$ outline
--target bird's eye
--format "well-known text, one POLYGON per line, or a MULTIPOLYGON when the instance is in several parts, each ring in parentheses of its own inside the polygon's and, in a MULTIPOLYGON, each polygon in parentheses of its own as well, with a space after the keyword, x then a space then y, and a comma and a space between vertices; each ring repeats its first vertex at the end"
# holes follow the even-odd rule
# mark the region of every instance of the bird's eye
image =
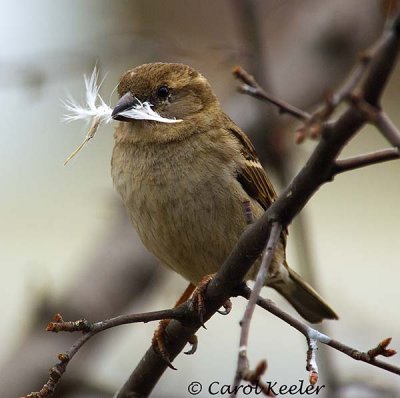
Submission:
POLYGON ((166 86, 160 86, 157 91, 157 94, 159 97, 164 99, 168 97, 169 93, 170 92, 168 87, 166 86))

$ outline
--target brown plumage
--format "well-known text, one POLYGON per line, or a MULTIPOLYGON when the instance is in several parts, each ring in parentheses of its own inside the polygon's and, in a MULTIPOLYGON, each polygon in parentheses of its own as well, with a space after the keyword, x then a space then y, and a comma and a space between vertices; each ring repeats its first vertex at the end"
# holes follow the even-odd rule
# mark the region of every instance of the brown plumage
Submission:
MULTIPOLYGON (((221 109, 219 103, 206 79, 187 65, 156 63, 142 65, 123 74, 118 89, 121 98, 114 110, 113 117, 121 121, 115 132, 115 144, 112 161, 112 174, 115 186, 122 198, 131 220, 144 244, 158 259, 195 285, 206 275, 216 272, 231 250, 246 227, 246 220, 243 203, 249 202, 254 217, 258 219, 276 198, 276 193, 265 171, 261 165, 251 141, 221 109), (164 118, 182 120, 172 124, 145 120, 132 120, 118 115, 123 111, 132 107, 137 100, 151 103, 154 111, 164 118)), ((323 318, 336 319, 336 314, 312 288, 296 273, 288 267, 285 258, 286 236, 286 231, 281 237, 266 284, 281 293, 303 317, 311 322, 320 322, 323 318)), ((249 271, 248 279, 254 278, 259 263, 249 271)))

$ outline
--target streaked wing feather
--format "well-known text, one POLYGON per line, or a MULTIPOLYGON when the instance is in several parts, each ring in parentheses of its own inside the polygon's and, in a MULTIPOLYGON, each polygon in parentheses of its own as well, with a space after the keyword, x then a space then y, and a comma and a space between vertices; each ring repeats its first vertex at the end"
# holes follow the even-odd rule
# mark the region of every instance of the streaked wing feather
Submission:
POLYGON ((263 208, 267 209, 276 198, 277 196, 272 184, 269 179, 258 158, 255 149, 250 140, 238 127, 234 126, 229 129, 231 132, 241 144, 241 151, 244 158, 244 165, 240 170, 237 177, 239 181, 249 196, 258 201, 263 208))

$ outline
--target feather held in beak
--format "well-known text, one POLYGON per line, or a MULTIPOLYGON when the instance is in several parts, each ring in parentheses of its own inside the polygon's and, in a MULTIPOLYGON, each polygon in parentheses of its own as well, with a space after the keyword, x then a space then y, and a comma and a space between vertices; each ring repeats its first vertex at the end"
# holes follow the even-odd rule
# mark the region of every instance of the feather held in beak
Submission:
POLYGON ((63 121, 68 122, 83 120, 90 123, 90 127, 86 135, 84 140, 72 154, 65 160, 64 165, 65 165, 80 152, 83 147, 94 137, 101 124, 110 122, 117 119, 129 121, 129 119, 154 121, 164 123, 177 123, 183 121, 181 120, 164 118, 152 109, 152 105, 148 102, 142 102, 135 97, 131 107, 124 109, 119 112, 115 112, 116 108, 113 110, 102 98, 98 92, 104 79, 98 84, 98 74, 97 67, 95 67, 90 77, 84 75, 85 91, 85 104, 81 105, 71 97, 62 101, 63 105, 67 112, 63 117, 63 121))

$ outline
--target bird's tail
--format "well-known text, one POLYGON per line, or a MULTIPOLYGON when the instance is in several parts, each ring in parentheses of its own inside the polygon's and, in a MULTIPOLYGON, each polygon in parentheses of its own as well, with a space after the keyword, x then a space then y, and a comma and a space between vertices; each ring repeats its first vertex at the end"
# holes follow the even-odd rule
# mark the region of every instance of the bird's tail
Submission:
POLYGON ((293 270, 287 267, 289 278, 282 279, 273 283, 272 287, 287 299, 303 318, 312 323, 318 323, 325 319, 338 319, 337 315, 334 311, 316 291, 298 274, 293 270))

